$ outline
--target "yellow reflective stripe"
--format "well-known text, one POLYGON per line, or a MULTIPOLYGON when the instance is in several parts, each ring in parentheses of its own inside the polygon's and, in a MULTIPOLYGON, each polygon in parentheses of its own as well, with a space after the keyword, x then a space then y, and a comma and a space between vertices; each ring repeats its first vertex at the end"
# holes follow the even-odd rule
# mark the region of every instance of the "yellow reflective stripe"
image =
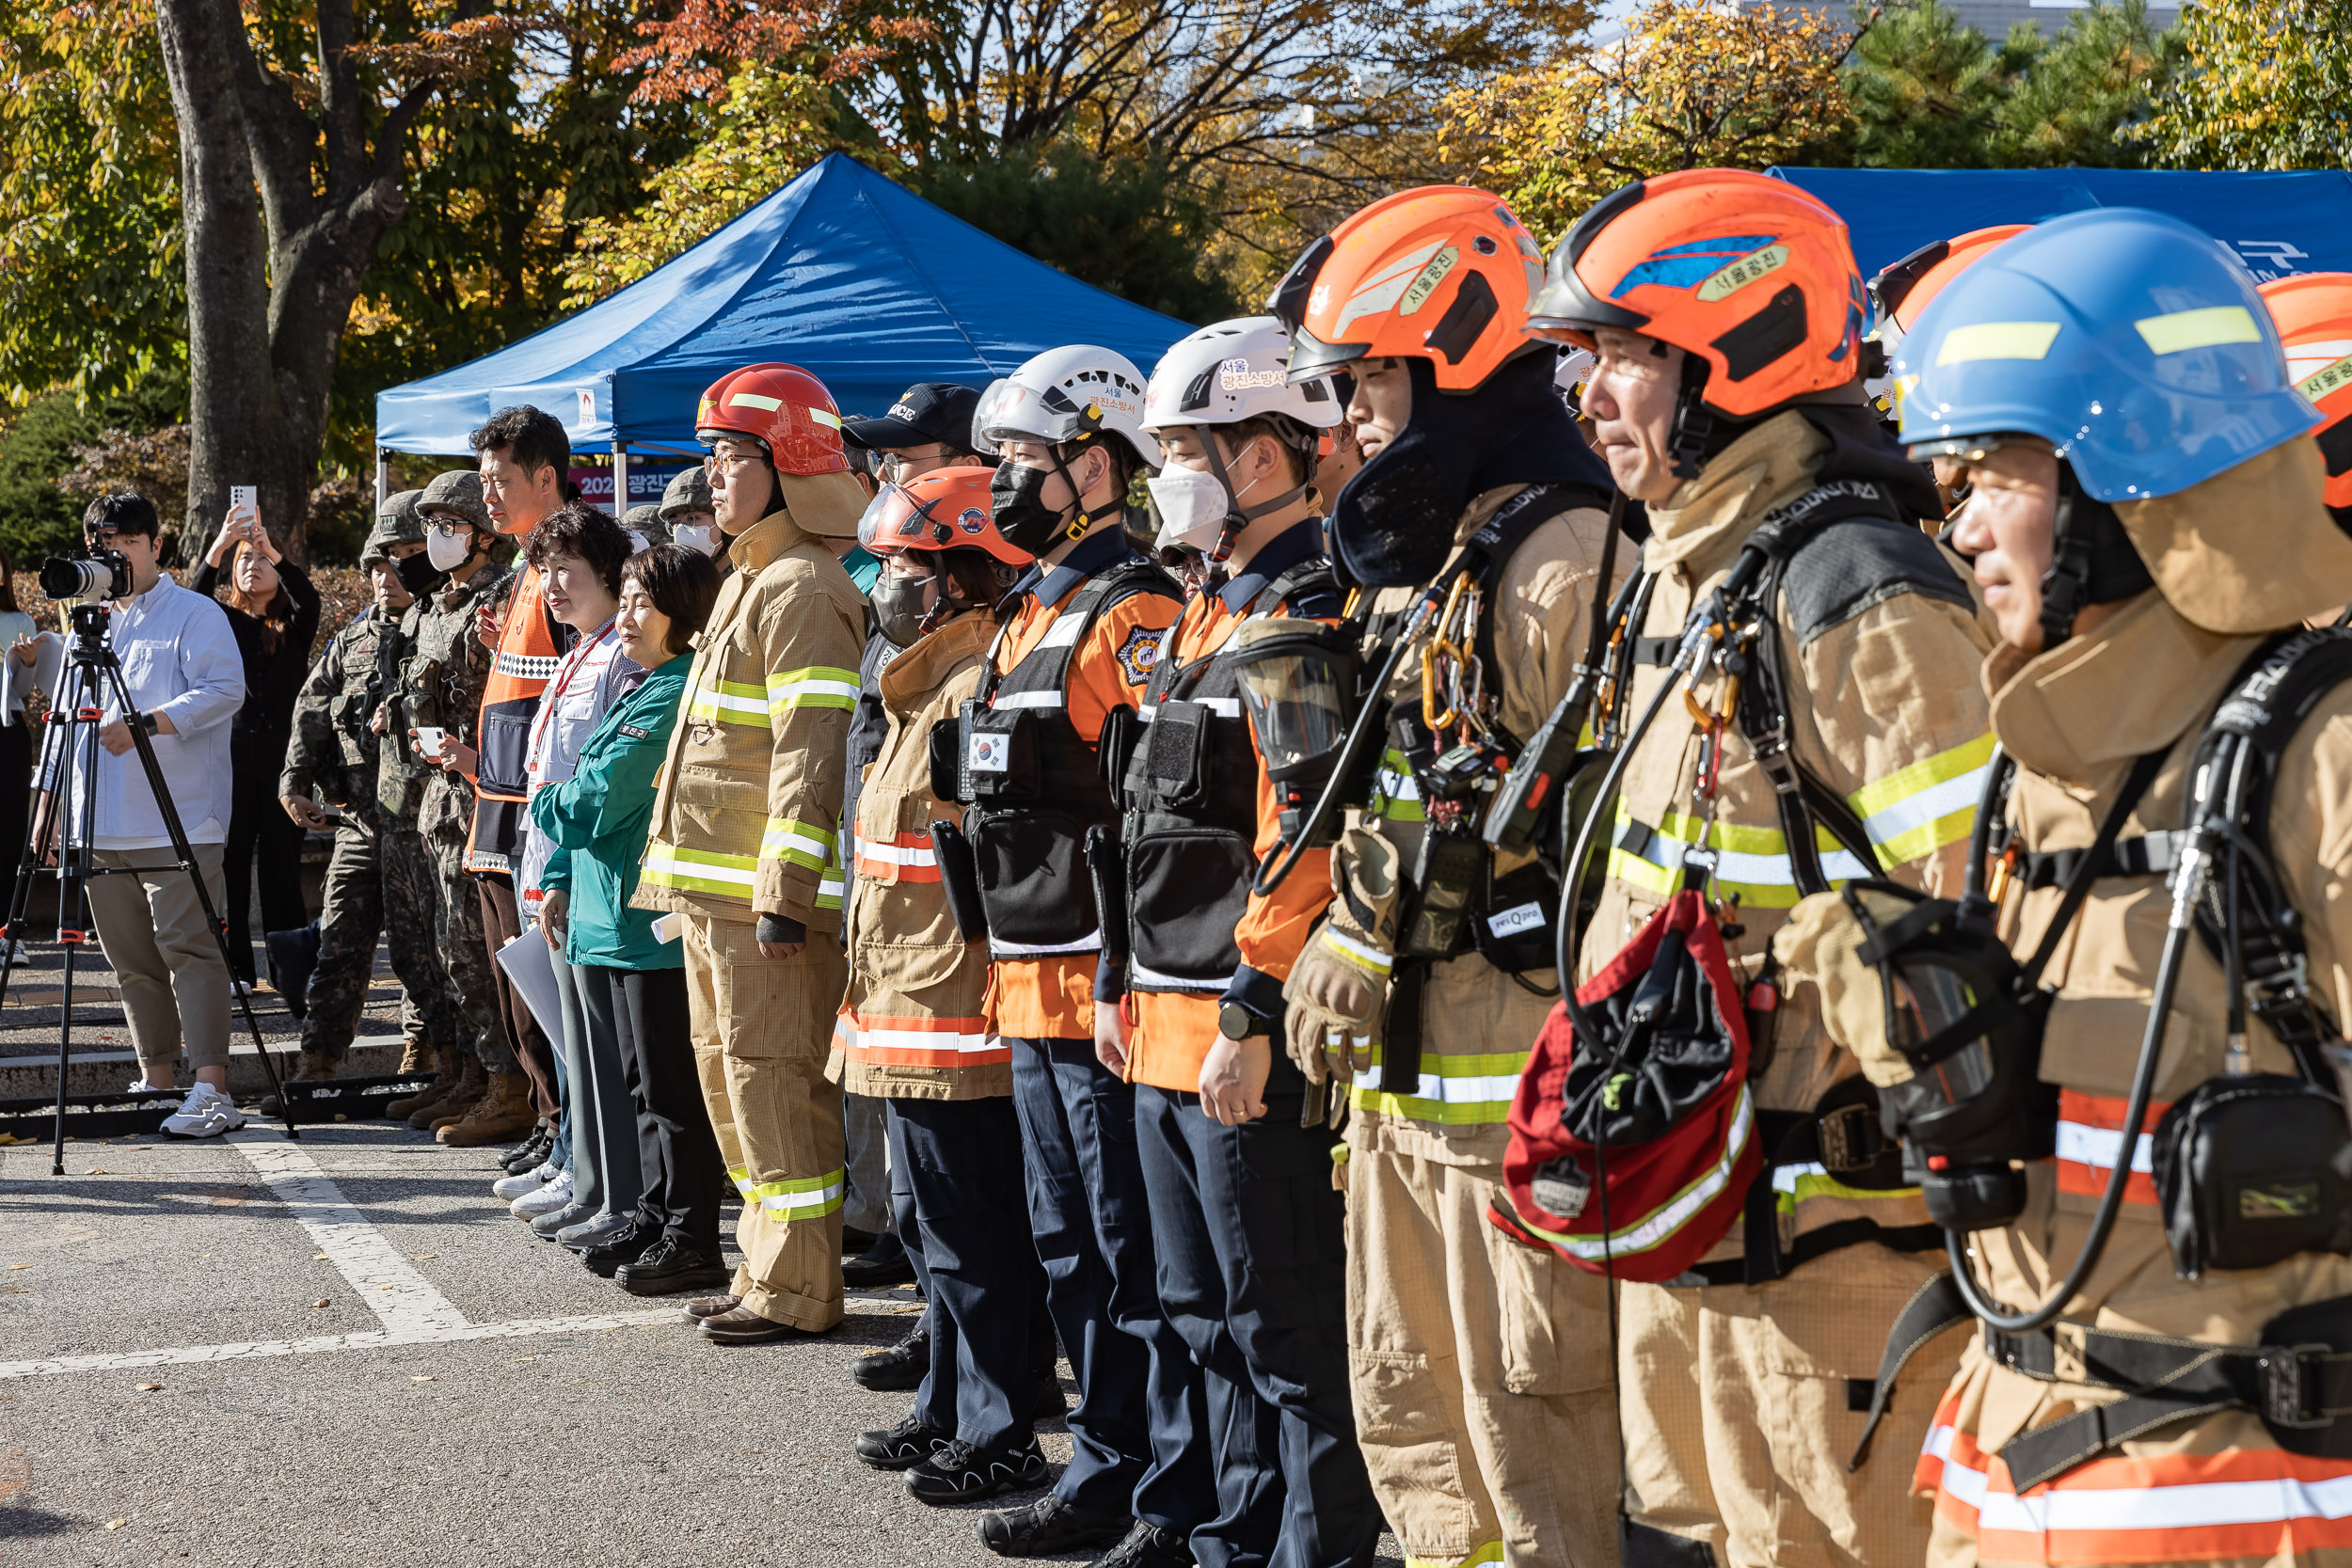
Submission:
POLYGON ((652 885, 692 891, 747 896, 755 883, 755 858, 691 849, 659 842, 649 845, 642 864, 642 879, 652 885))
POLYGON ((766 822, 758 859, 781 861, 821 872, 836 863, 836 835, 833 831, 791 819, 770 816, 766 822))
POLYGON ((2160 356, 2231 343, 2262 341, 2262 334, 2251 313, 2242 305, 2225 305, 2168 313, 2135 321, 2135 327, 2153 353, 2160 356))
POLYGON ((1418 1558, 1406 1553, 1404 1558, 1406 1568, 1486 1568, 1489 1565, 1503 1563, 1506 1560, 1502 1542, 1489 1542, 1479 1547, 1467 1557, 1446 1562, 1418 1558))
POLYGON ((1364 813, 1367 817, 1402 822, 1419 823, 1426 821, 1426 812, 1407 760, 1400 750, 1391 747, 1383 752, 1372 796, 1364 813))
POLYGON ((706 721, 769 727, 769 711, 764 689, 740 683, 711 680, 706 677, 698 679, 690 691, 686 705, 688 717, 706 721))
MULTIPOLYGON (((1350 1086, 1350 1101, 1355 1109, 1444 1125, 1493 1125, 1506 1120, 1528 1053, 1523 1051, 1480 1054, 1425 1055, 1421 1064, 1422 1082, 1416 1093, 1404 1095, 1371 1086, 1371 1073, 1350 1086)), ((1382 1050, 1374 1046, 1374 1074, 1381 1071, 1382 1050)))
POLYGON ((856 671, 818 666, 769 673, 764 693, 769 714, 773 717, 797 707, 854 708, 860 687, 856 671))
POLYGON ((1337 958, 1376 977, 1385 977, 1390 974, 1392 966, 1390 955, 1339 932, 1327 923, 1320 930, 1319 939, 1337 958))
POLYGON ((2061 325, 2055 322, 2018 321, 1976 323, 1955 327, 1947 333, 1937 349, 1935 363, 1940 366, 1993 359, 2041 360, 2045 356, 2061 325))
POLYGON ((842 1205, 845 1172, 838 1168, 822 1176, 741 1185, 746 1202, 757 1202, 763 1210, 791 1218, 816 1218, 837 1211, 842 1205))
POLYGON ((726 1174, 728 1179, 740 1194, 748 1196, 750 1185, 748 1167, 739 1166, 728 1167, 726 1174))
POLYGON ((1968 835, 1990 767, 1995 739, 1989 732, 1973 740, 1909 766, 1867 784, 1848 798, 1885 864, 1891 867, 1918 859, 1968 835))
POLYGON ((1920 1188, 1860 1189, 1841 1183, 1819 1164, 1774 1166, 1771 1173, 1778 1212, 1794 1213, 1801 1203, 1817 1198, 1834 1198, 1851 1202, 1905 1201, 1918 1197, 1920 1188))

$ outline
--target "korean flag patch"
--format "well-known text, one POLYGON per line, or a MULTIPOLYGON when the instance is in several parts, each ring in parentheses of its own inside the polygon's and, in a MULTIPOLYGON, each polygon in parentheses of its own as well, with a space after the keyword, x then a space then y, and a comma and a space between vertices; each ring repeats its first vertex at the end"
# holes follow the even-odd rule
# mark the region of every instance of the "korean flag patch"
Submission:
POLYGON ((1132 628, 1115 655, 1130 686, 1141 686, 1148 681, 1156 664, 1164 629, 1138 626, 1132 628))

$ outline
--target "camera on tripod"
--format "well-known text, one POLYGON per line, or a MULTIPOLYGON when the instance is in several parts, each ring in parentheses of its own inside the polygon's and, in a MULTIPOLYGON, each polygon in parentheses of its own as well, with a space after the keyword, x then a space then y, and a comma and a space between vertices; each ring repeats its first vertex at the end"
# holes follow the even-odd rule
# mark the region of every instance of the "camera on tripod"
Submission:
POLYGON ((40 566, 38 578, 42 594, 55 602, 102 603, 129 597, 133 592, 133 572, 127 558, 119 551, 108 550, 82 558, 48 558, 40 566))

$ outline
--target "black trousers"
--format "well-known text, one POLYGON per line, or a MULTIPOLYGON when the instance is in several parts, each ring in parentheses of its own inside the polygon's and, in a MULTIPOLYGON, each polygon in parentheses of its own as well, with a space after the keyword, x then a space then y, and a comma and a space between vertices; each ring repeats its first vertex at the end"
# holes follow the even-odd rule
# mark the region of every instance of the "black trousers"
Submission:
POLYGON ((1198 1095, 1136 1085, 1136 1137, 1150 1202, 1160 1304, 1201 1370, 1206 1404, 1206 1445, 1216 1456, 1216 1518, 1193 1529, 1189 1542, 1202 1568, 1368 1568, 1375 1560, 1381 1516, 1355 1435, 1347 1358, 1342 1196, 1331 1186, 1330 1132, 1298 1126, 1305 1080, 1277 1043, 1263 1117, 1230 1129, 1202 1114, 1198 1095))
POLYGON ((582 964, 583 982, 603 984, 609 991, 626 1079, 634 1103, 643 1195, 637 1205, 638 1223, 714 1258, 720 1255, 720 1203, 725 1170, 704 1101, 689 1033, 687 984, 683 969, 635 971, 582 964))
POLYGON ((926 1300, 931 1359, 913 1409, 916 1418, 981 1447, 997 1447, 1029 1432, 1039 1389, 1056 1377, 1055 1333, 1047 1308, 1044 1276, 1031 1243, 1018 1119, 1009 1098, 954 1101, 895 1098, 884 1101, 896 1218, 926 1300))
MULTIPOLYGON (((232 771, 231 810, 225 848, 224 874, 231 961, 239 975, 249 982, 254 978, 254 958, 248 913, 251 888, 257 878, 264 932, 305 927, 312 917, 302 896, 300 858, 305 831, 287 816, 278 798, 275 765, 267 773, 242 768, 232 771)), ((183 820, 191 831, 198 824, 183 820)))
POLYGON ((20 712, 15 721, 0 727, 0 844, 21 850, 15 844, 15 835, 29 832, 30 774, 40 734, 28 727, 20 712))

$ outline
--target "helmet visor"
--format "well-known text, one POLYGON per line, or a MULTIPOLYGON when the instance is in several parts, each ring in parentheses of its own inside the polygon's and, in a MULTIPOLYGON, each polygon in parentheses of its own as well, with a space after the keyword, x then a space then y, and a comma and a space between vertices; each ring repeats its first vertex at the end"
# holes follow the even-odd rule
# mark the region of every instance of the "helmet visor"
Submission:
POLYGON ((943 531, 930 521, 930 506, 895 483, 884 483, 861 515, 856 528, 859 546, 873 554, 911 548, 935 548, 943 542, 937 535, 943 531))
POLYGON ((1360 706, 1357 690, 1361 665, 1351 636, 1343 630, 1307 621, 1269 618, 1246 623, 1232 650, 1224 656, 1232 670, 1270 778, 1279 783, 1318 783, 1333 762, 1360 706))

